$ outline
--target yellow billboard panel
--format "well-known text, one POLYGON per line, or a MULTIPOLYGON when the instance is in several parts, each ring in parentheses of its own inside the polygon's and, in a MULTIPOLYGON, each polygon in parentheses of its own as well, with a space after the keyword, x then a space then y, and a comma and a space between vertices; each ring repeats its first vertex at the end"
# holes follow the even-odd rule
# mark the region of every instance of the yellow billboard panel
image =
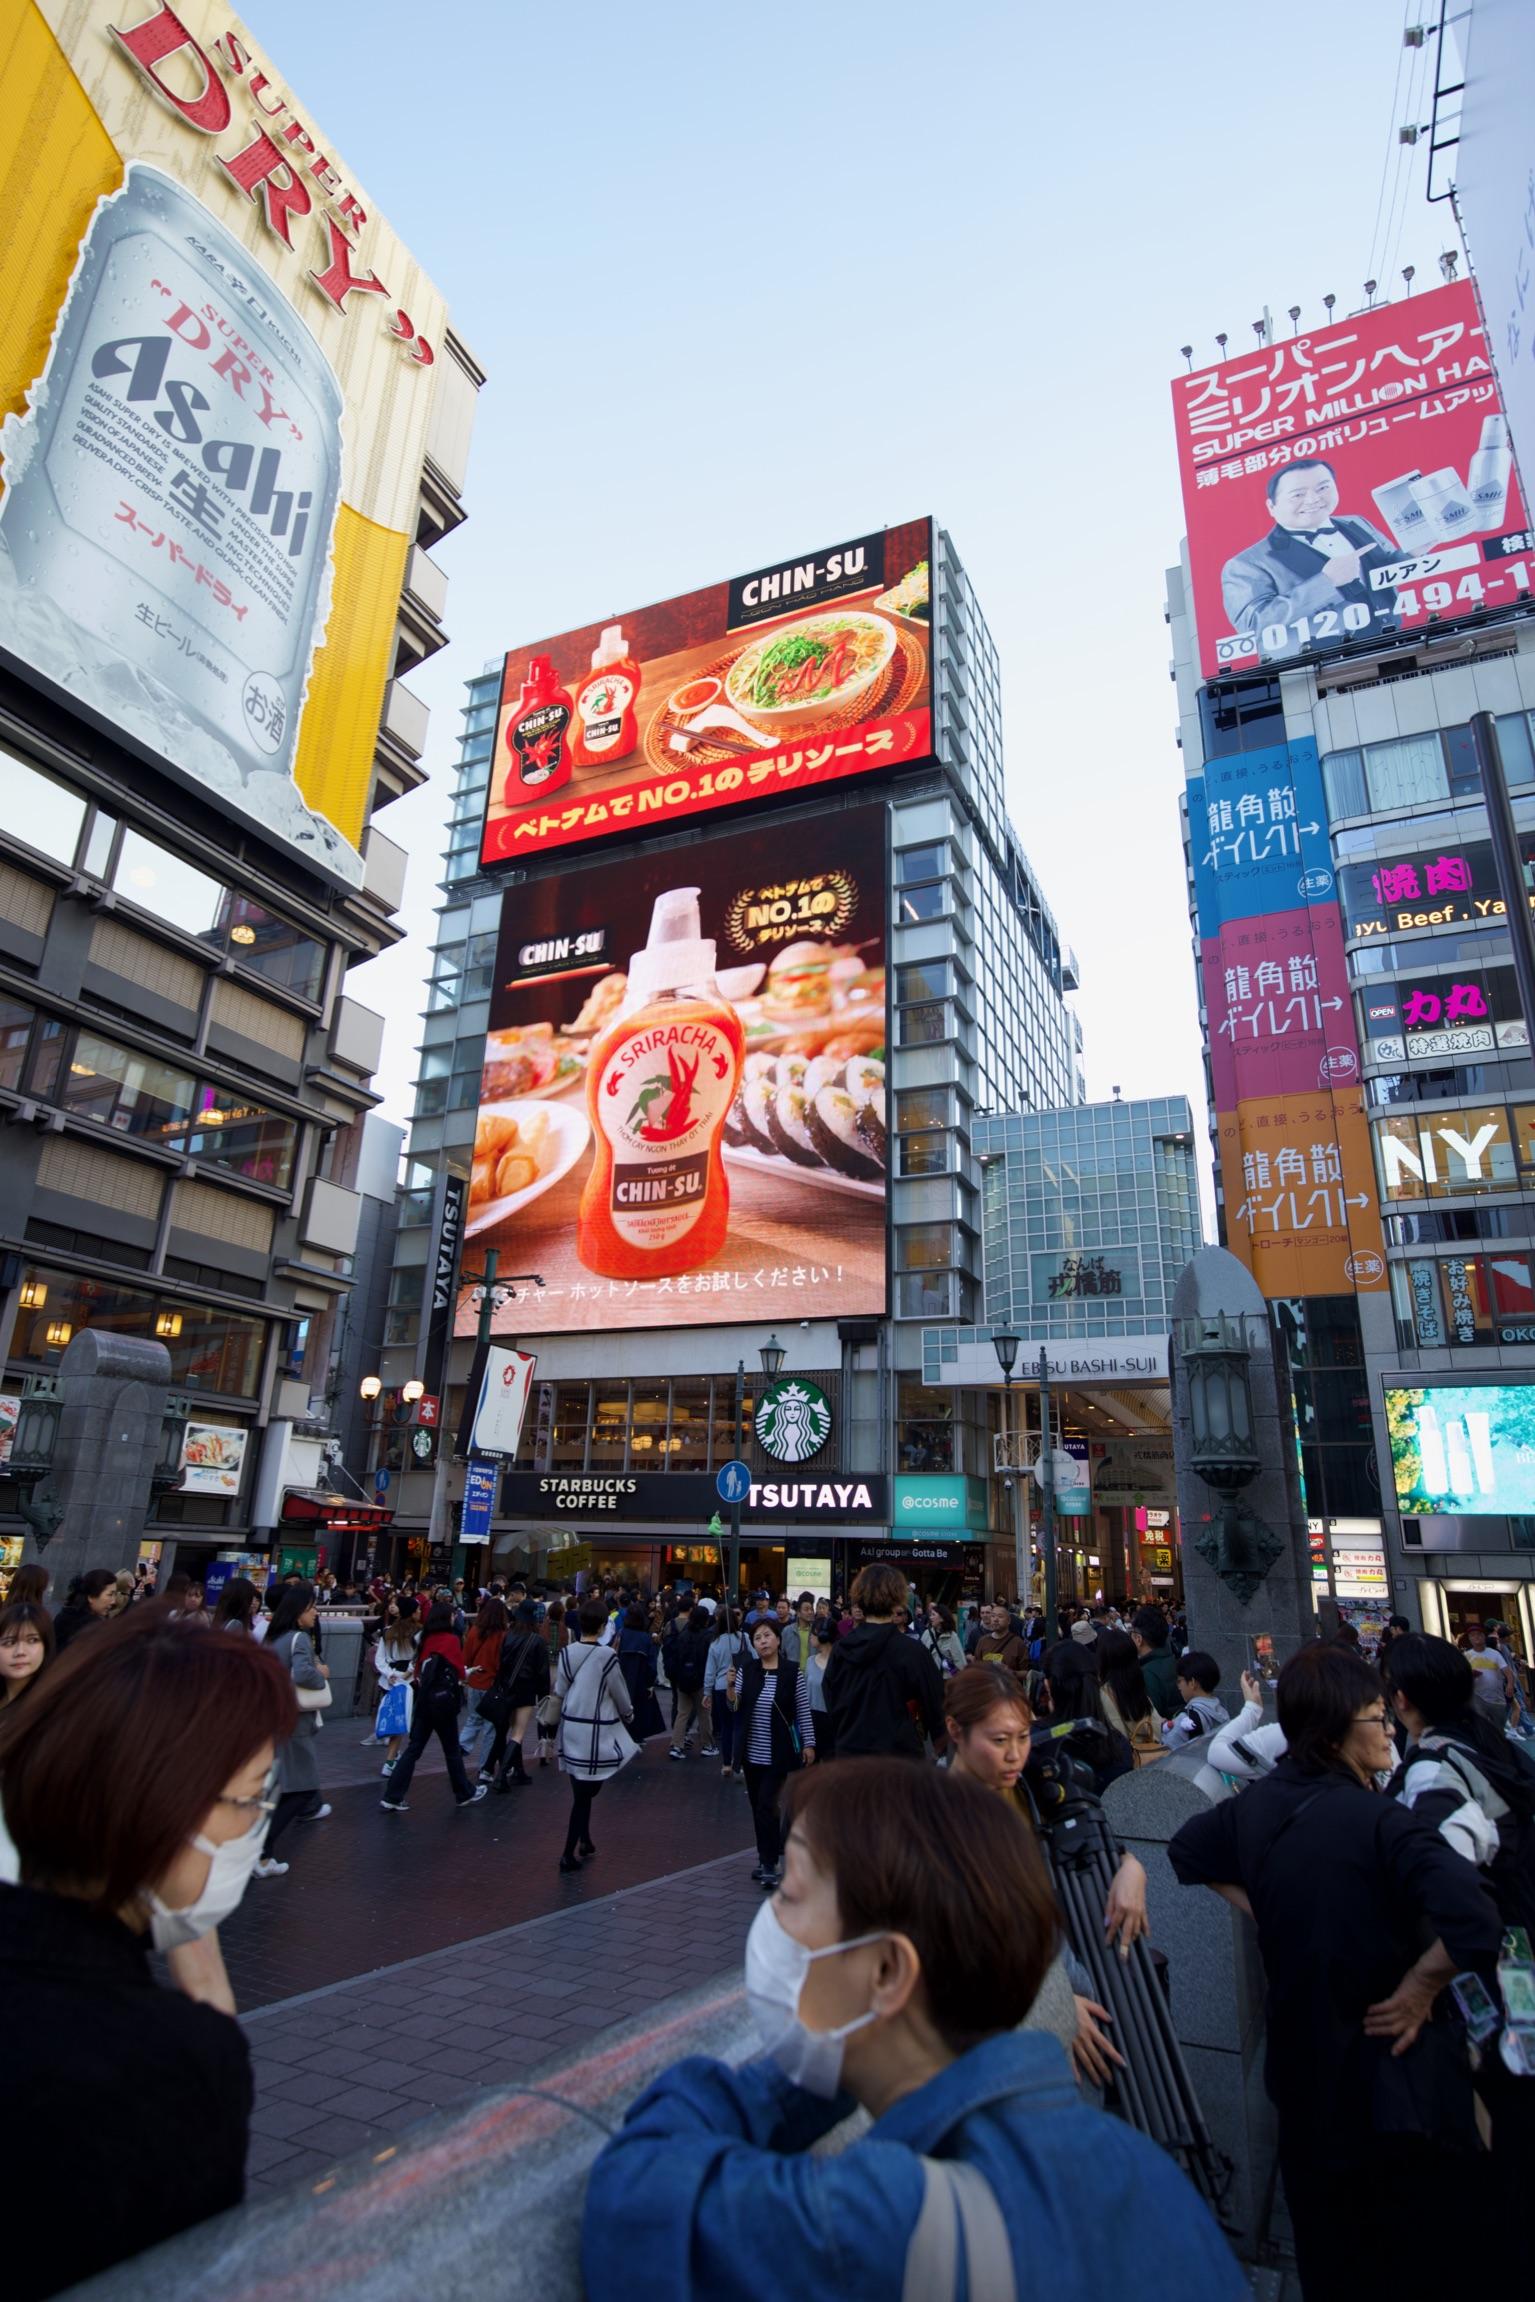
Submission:
POLYGON ((1357 1088, 1238 1100, 1235 1110, 1217 1115, 1228 1246, 1249 1267, 1267 1299, 1343 1294, 1385 1287, 1387 1275, 1371 1145, 1361 1092, 1357 1088))
POLYGON ((0 653, 249 825, 344 885, 362 881, 361 830, 446 316, 443 301, 238 19, 210 0, 18 0, 0 25, 0 174, 10 225, 0 255, 0 653))

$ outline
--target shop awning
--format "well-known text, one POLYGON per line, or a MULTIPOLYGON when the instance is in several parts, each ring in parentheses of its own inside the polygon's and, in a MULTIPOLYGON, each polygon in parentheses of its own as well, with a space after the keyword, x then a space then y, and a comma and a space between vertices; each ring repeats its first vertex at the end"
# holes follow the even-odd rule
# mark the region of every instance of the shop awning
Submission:
POLYGON ((320 1490, 287 1489, 284 1493, 281 1520, 284 1526, 300 1525, 324 1529, 333 1534, 352 1532, 376 1533, 391 1524, 394 1514, 391 1510, 320 1490))

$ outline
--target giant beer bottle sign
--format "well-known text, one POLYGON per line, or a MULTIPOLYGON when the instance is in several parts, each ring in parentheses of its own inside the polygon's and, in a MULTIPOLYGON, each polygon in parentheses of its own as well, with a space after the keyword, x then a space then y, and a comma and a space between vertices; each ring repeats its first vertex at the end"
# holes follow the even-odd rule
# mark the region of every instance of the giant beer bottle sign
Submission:
POLYGON ((42 262, 0 259, 0 649, 97 720, 336 881, 360 885, 362 824, 430 404, 442 305, 396 241, 377 223, 236 20, 209 0, 25 0, 0 41, 0 68, 14 99, 0 128, 0 169, 32 138, 46 192, 42 262))
POLYGON ((123 189, 99 205, 32 408, 5 435, 0 533, 17 586, 8 603, 16 638, 34 667, 92 700, 110 694, 116 722, 157 748, 173 748, 183 768, 300 843, 337 841, 336 829, 306 807, 291 777, 297 729, 329 591, 329 546, 339 486, 341 393, 308 328, 205 209, 160 171, 132 164, 123 189))

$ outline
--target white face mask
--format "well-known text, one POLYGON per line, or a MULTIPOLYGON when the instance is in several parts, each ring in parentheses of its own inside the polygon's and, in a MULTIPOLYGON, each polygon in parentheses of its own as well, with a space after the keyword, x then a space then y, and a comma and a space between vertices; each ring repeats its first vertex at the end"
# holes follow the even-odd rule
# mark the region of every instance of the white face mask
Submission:
POLYGON ((811 1962, 882 1939, 883 1930, 815 1950, 807 1949, 785 1931, 769 1900, 760 1907, 749 1932, 745 1957, 745 1985, 748 2004, 766 2052, 791 2081, 821 2099, 830 2099, 840 2088, 845 2039, 877 2019, 874 2009, 839 2028, 825 2032, 812 2031, 799 2018, 799 2002, 811 1962))
POLYGON ((208 1934, 232 1914, 241 1901, 261 1851, 269 1824, 269 1816, 262 1812, 248 1832, 235 1839, 216 1844, 199 1832, 187 1842, 210 1858, 209 1874, 201 1891, 192 1903, 180 1908, 169 1908, 153 1890, 146 1890, 144 1898, 149 1909, 151 1937, 155 1948, 162 1953, 208 1934))

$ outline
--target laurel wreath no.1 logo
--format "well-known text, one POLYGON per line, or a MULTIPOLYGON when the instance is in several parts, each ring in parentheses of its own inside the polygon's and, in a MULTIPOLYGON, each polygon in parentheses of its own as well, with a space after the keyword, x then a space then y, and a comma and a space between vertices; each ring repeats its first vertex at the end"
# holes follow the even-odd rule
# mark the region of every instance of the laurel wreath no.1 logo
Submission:
POLYGON ((823 1447, 830 1433, 833 1419, 831 1404, 822 1390, 804 1377, 793 1376, 774 1382, 762 1394, 752 1418, 755 1435, 764 1452, 777 1461, 796 1464, 810 1459, 823 1447))

